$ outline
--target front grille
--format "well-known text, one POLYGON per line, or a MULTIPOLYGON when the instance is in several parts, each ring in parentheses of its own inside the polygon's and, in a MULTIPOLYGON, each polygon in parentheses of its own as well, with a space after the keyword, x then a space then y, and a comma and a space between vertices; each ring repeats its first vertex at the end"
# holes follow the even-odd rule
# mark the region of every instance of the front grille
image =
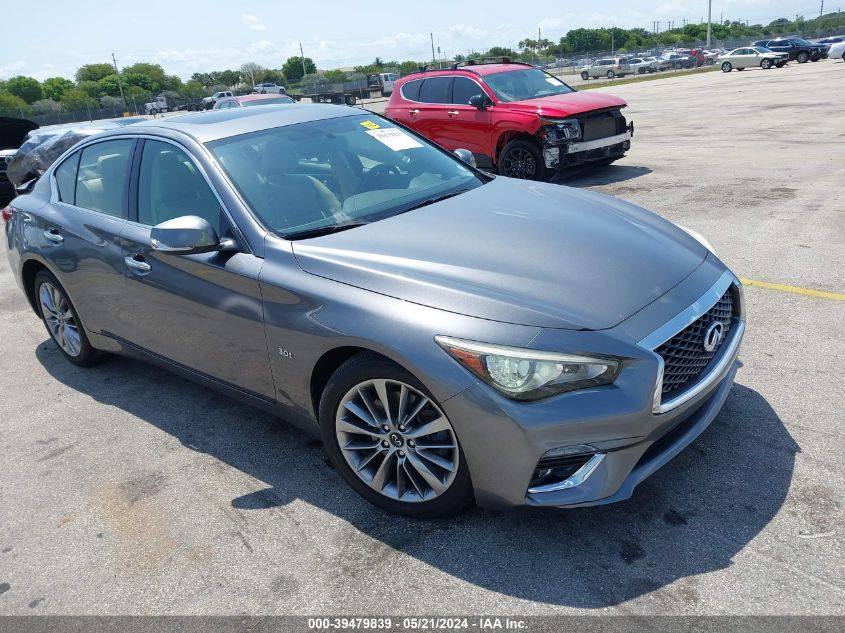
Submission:
POLYGON ((663 358, 664 364, 662 399, 666 400, 678 394, 693 383, 716 355, 722 344, 729 338, 734 312, 734 296, 732 286, 722 296, 716 304, 694 322, 657 348, 655 352, 663 358), (715 321, 721 321, 724 327, 724 333, 720 341, 712 351, 706 351, 704 345, 704 334, 715 321))
POLYGON ((581 121, 582 127, 582 141, 589 141, 616 135, 624 132, 626 125, 624 116, 617 110, 585 116, 581 121))

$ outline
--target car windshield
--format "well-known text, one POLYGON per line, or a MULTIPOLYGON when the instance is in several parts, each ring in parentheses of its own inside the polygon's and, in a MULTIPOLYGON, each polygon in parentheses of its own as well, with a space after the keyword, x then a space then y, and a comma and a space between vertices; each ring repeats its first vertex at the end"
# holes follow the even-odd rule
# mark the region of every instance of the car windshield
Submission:
POLYGON ((269 230, 287 239, 299 239, 387 218, 482 185, 488 180, 447 153, 434 147, 424 140, 382 118, 371 116, 344 116, 269 129, 210 142, 208 146, 259 221, 269 230))
POLYGON ((549 96, 574 92, 572 88, 563 82, 539 69, 533 68, 520 69, 485 75, 484 80, 501 102, 508 102, 535 99, 549 96))
POLYGON ((241 106, 246 107, 276 104, 289 104, 294 102, 293 98, 282 96, 269 98, 253 99, 245 100, 241 101, 241 106))

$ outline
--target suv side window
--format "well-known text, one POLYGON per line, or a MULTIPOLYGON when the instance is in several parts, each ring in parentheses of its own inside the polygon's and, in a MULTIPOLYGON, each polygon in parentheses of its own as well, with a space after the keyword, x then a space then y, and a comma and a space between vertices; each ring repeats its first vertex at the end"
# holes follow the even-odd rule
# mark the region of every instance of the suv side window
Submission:
POLYGON ((209 185, 194 163, 183 150, 169 143, 153 140, 146 140, 141 160, 138 188, 138 221, 143 224, 152 226, 168 220, 187 215, 194 215, 206 219, 220 236, 229 233, 229 227, 219 203, 209 185))
POLYGON ((104 141, 84 148, 81 153, 76 181, 75 206, 99 212, 111 216, 125 219, 127 215, 128 181, 129 168, 135 143, 134 139, 117 139, 119 140, 104 141))
POLYGON ((75 194, 77 175, 80 156, 80 152, 77 151, 65 160, 53 173, 57 183, 59 201, 73 205, 75 204, 75 194))
POLYGON ((469 99, 473 96, 485 94, 481 87, 471 79, 461 76, 456 76, 454 79, 452 103, 460 105, 469 105, 469 99))
POLYGON ((432 77, 424 80, 420 90, 419 100, 424 103, 441 104, 447 104, 451 102, 451 95, 452 77, 432 77))
POLYGON ((414 80, 403 84, 400 91, 403 97, 404 98, 411 101, 419 101, 419 95, 421 86, 423 82, 422 80, 414 80))

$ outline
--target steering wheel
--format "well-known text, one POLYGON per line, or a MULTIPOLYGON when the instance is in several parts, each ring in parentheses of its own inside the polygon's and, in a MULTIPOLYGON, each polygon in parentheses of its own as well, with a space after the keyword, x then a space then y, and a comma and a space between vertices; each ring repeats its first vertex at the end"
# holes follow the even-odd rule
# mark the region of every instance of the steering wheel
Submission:
POLYGON ((381 163, 370 169, 364 176, 358 189, 359 192, 369 191, 382 188, 391 188, 383 186, 383 183, 388 185, 392 184, 399 177, 403 177, 397 166, 384 163, 381 163))

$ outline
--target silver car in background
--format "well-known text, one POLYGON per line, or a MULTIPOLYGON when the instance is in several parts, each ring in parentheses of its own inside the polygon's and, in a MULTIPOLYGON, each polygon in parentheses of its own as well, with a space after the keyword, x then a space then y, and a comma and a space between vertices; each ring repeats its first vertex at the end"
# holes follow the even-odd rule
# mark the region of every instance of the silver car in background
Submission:
POLYGON ((72 147, 48 169, 32 191, 3 210, 7 255, 19 285, 68 361, 86 367, 114 352, 143 358, 266 410, 319 435, 334 466, 360 495, 386 510, 422 517, 455 513, 473 500, 488 509, 519 505, 580 507, 628 499, 637 485, 692 442, 716 417, 732 385, 745 324, 741 285, 702 238, 623 200, 556 185, 495 177, 480 171, 384 118, 354 108, 320 105, 231 109, 137 124, 99 134, 72 147))

